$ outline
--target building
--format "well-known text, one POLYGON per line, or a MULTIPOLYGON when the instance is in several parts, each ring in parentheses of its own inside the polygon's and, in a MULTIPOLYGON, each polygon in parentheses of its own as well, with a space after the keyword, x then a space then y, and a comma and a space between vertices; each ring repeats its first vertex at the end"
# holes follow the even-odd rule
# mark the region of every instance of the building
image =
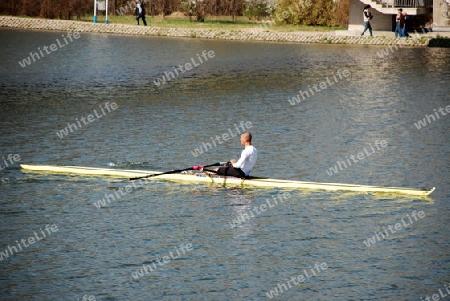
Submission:
POLYGON ((402 8, 405 13, 410 16, 410 31, 416 30, 419 32, 429 30, 431 26, 434 31, 450 31, 450 0, 350 0, 349 31, 361 32, 364 28, 363 19, 363 9, 366 4, 371 5, 371 10, 373 17, 371 24, 374 31, 395 31, 395 17, 399 8, 402 8))

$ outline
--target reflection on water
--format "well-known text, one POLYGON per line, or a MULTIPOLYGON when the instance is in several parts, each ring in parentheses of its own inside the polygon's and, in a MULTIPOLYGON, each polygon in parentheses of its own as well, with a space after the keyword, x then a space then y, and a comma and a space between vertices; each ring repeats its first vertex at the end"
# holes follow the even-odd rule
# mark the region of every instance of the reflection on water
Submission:
POLYGON ((231 42, 188 39, 150 38, 89 34, 82 33, 79 40, 24 68, 17 63, 38 48, 53 42, 62 33, 0 30, 1 41, 7 41, 0 50, 0 157, 18 153, 22 163, 93 166, 134 169, 167 170, 228 160, 239 156, 241 147, 237 139, 228 140, 195 157, 191 151, 241 122, 250 122, 259 156, 253 175, 287 179, 416 187, 438 187, 430 198, 265 189, 231 189, 215 186, 152 181, 99 209, 93 204, 109 193, 123 189, 128 184, 112 183, 110 179, 64 175, 21 174, 18 163, 0 171, 1 232, 0 253, 32 231, 48 224, 57 224, 59 231, 54 236, 0 262, 1 293, 4 300, 33 299, 40 300, 79 299, 88 294, 99 300, 264 300, 267 291, 318 262, 326 262, 329 268, 318 276, 290 289, 279 296, 281 300, 329 299, 408 300, 436 292, 447 281, 448 237, 443 226, 448 222, 449 174, 449 124, 446 116, 419 130, 413 124, 435 109, 448 105, 450 49, 429 48, 403 48, 380 60, 377 47, 334 45, 305 45, 231 42), (362 241, 414 210, 423 210, 425 217, 404 231, 368 248, 362 241), (130 275, 143 265, 165 255, 182 243, 191 243, 194 251, 135 281, 130 275), (214 50, 213 58, 159 88, 153 81, 180 64, 185 64, 204 50, 214 50), (330 176, 326 171, 338 161, 355 155, 376 140, 388 142, 386 148, 330 176), (57 132, 107 102, 119 104, 117 109, 60 138, 57 132), (289 199, 262 212, 260 206, 281 193, 289 193, 289 199), (288 102, 302 91, 314 89, 302 102, 292 105, 288 102), (325 86, 319 84, 348 69, 349 75, 325 86), (230 223, 246 214, 250 217, 233 229, 230 223))

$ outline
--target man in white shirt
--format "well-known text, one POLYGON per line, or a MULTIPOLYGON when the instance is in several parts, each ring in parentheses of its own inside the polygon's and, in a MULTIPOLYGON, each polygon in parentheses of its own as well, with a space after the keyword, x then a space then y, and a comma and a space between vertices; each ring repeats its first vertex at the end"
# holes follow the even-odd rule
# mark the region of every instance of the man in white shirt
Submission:
POLYGON ((257 158, 257 151, 255 147, 251 144, 252 136, 250 132, 244 132, 240 137, 241 144, 245 147, 241 154, 240 158, 237 162, 234 159, 230 160, 230 165, 223 167, 218 168, 216 171, 217 175, 232 176, 242 178, 248 177, 256 162, 257 158))

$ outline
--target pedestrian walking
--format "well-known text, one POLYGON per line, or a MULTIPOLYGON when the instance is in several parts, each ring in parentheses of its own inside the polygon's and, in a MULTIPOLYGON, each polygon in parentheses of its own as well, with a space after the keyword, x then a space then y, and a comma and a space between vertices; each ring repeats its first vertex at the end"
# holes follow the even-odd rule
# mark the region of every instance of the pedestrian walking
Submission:
POLYGON ((372 28, 370 22, 370 21, 373 17, 373 16, 370 11, 371 6, 369 5, 365 5, 364 8, 363 12, 364 28, 363 32, 361 34, 362 37, 368 28, 371 36, 372 36, 372 28))
POLYGON ((145 17, 145 9, 143 4, 140 0, 136 0, 136 9, 135 7, 136 21, 137 25, 139 25, 139 20, 141 17, 144 25, 145 26, 147 26, 147 23, 145 17))
POLYGON ((405 22, 405 17, 403 13, 403 9, 401 8, 399 8, 396 17, 396 23, 395 34, 395 38, 400 37, 398 36, 403 37, 402 30, 403 27, 405 22))

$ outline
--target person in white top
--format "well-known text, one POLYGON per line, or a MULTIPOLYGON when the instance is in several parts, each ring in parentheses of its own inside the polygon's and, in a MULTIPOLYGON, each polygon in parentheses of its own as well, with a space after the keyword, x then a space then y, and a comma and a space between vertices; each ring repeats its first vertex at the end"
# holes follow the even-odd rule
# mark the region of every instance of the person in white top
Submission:
POLYGON ((361 34, 362 37, 368 28, 371 36, 372 36, 372 28, 370 22, 370 21, 373 17, 373 16, 370 11, 371 6, 369 5, 365 5, 364 8, 363 15, 364 25, 364 29, 362 33, 361 34))
POLYGON ((255 147, 251 144, 252 136, 250 132, 244 132, 240 137, 241 144, 245 147, 241 154, 240 158, 236 163, 235 159, 230 160, 230 164, 227 166, 217 168, 215 172, 219 175, 239 177, 244 178, 248 177, 256 162, 257 158, 257 151, 255 147))

